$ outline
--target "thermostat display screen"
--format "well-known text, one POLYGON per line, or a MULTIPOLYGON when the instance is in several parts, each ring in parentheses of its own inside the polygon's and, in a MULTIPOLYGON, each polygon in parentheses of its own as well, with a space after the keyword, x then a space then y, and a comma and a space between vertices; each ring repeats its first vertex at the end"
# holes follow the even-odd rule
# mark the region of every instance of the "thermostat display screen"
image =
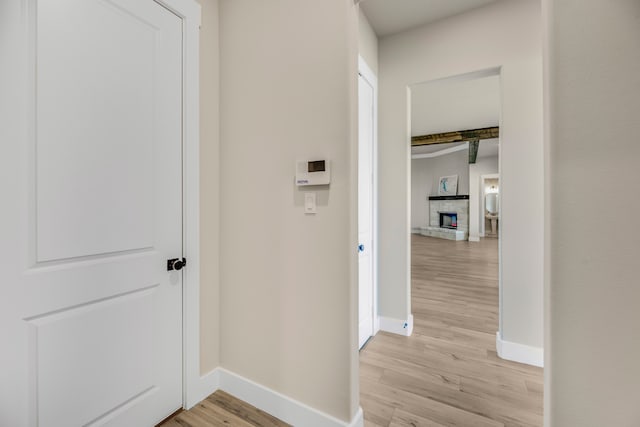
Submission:
POLYGON ((330 184, 331 166, 330 160, 326 159, 322 160, 304 160, 296 161, 296 168, 295 166, 296 173, 295 180, 297 186, 307 186, 328 185, 330 184))
POLYGON ((325 167, 325 160, 321 160, 317 161, 309 161, 308 164, 308 172, 323 172, 326 170, 325 167))

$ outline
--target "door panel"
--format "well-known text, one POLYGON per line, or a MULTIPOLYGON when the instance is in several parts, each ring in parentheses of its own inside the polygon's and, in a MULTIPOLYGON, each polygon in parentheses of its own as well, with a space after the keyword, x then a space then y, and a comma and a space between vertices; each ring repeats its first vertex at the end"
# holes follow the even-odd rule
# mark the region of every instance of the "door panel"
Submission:
POLYGON ((37 253, 39 262, 143 248, 153 247, 153 223, 148 220, 153 214, 154 102, 158 89, 153 77, 157 68, 155 47, 157 30, 143 19, 145 11, 127 10, 114 3, 100 0, 78 1, 65 1, 61 11, 58 2, 48 0, 38 2, 37 33, 37 82, 36 159, 37 253), (65 27, 74 31, 61 31, 65 27))
POLYGON ((0 425, 61 426, 89 425, 152 426, 182 406, 182 272, 166 272, 166 259, 182 256, 182 21, 152 0, 25 0, 20 12, 0 14, 0 22, 19 52, 23 42, 29 45, 19 76, 27 76, 20 99, 26 99, 27 122, 14 124, 11 130, 15 143, 5 148, 12 162, 0 161, 2 167, 11 171, 17 184, 7 191, 3 212, 14 227, 4 227, 0 250, 5 278, 0 284, 0 321, 7 351, 0 355, 3 383, 12 385, 13 396, 0 394, 0 425))
POLYGON ((127 401, 141 394, 155 389, 153 370, 153 310, 157 287, 39 317, 30 321, 32 341, 31 348, 36 350, 34 355, 38 377, 39 426, 86 425, 96 420, 96 414, 101 415, 107 413, 127 401), (59 399, 60 389, 64 389, 65 399, 59 399))
POLYGON ((373 147, 374 125, 374 100, 373 87, 360 75, 359 80, 359 146, 358 169, 358 213, 359 251, 359 348, 373 335, 373 318, 374 312, 373 301, 373 259, 372 255, 373 203, 373 147))

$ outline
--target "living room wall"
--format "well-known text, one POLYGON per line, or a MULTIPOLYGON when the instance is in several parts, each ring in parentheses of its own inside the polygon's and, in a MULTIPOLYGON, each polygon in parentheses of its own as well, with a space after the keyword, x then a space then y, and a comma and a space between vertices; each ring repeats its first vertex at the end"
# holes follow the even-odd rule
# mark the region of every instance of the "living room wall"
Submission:
POLYGON ((429 205, 428 196, 438 195, 438 188, 439 178, 443 176, 458 175, 458 195, 469 195, 469 175, 468 150, 462 150, 456 152, 432 158, 412 159, 411 178, 411 186, 412 202, 411 217, 412 231, 427 226, 429 221, 429 205))

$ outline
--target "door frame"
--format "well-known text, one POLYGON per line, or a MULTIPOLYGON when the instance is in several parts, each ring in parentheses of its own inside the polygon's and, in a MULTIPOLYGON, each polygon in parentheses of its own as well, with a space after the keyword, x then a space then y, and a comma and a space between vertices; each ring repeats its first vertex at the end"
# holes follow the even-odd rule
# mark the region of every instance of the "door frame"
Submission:
POLYGON ((482 220, 479 225, 479 233, 480 237, 486 237, 486 230, 484 218, 485 206, 485 179, 499 179, 500 177, 499 173, 492 173, 490 174, 486 174, 480 175, 480 190, 481 204, 482 220))
POLYGON ((378 309, 378 247, 377 243, 378 235, 378 140, 378 83, 377 76, 369 66, 361 55, 358 55, 358 74, 365 79, 373 89, 373 125, 374 129, 373 133, 372 162, 373 185, 372 192, 372 204, 373 208, 372 217, 372 241, 371 254, 373 267, 372 270, 372 276, 373 308, 372 312, 373 318, 373 337, 380 331, 380 319, 378 309))
POLYGON ((201 17, 201 6, 194 0, 153 0, 167 9, 182 20, 182 94, 182 173, 183 255, 188 261, 188 268, 183 270, 182 319, 183 334, 182 341, 183 364, 182 371, 182 385, 183 407, 189 409, 201 400, 202 381, 200 371, 200 217, 199 153, 200 149, 199 120, 199 44, 201 17))

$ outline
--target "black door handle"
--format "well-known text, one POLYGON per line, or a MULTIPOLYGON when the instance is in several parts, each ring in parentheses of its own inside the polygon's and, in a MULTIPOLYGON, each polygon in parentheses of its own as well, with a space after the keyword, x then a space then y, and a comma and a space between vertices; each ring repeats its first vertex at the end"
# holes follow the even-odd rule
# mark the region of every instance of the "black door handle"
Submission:
POLYGON ((171 259, 167 260, 167 271, 171 271, 174 270, 178 271, 182 269, 182 268, 186 266, 186 259, 184 258, 173 258, 175 259, 171 259))

